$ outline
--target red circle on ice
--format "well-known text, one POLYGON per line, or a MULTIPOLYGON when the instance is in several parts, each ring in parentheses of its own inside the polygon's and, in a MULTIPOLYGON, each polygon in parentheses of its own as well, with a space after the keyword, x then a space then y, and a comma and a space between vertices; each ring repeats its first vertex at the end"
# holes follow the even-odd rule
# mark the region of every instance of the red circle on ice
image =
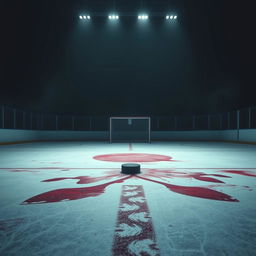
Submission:
POLYGON ((168 161, 172 161, 172 157, 163 155, 152 154, 138 153, 123 153, 119 154, 110 154, 94 156, 93 158, 96 160, 102 161, 117 162, 153 162, 168 161))

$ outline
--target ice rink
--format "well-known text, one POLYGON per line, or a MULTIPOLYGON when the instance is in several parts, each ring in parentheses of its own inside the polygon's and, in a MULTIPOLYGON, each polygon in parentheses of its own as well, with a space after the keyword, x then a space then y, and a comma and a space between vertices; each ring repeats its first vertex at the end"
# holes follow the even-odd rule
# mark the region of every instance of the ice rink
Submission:
POLYGON ((213 142, 154 142, 150 144, 138 143, 78 142, 43 142, 0 146, 0 255, 38 255, 80 255, 96 256, 121 255, 201 256, 205 255, 222 256, 252 256, 256 254, 256 145, 213 142), (141 164, 141 174, 134 176, 120 174, 121 164, 129 162, 141 164))

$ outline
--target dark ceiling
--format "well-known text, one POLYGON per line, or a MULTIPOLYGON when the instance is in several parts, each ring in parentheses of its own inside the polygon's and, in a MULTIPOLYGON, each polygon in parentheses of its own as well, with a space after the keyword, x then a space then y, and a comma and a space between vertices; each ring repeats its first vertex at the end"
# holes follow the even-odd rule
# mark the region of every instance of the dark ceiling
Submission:
POLYGON ((255 88, 255 25, 252 1, 207 0, 167 1, 157 0, 145 1, 109 1, 27 0, 25 1, 7 1, 1 4, 3 13, 1 22, 2 60, 0 103, 21 108, 49 112, 79 113, 95 115, 112 114, 156 114, 160 115, 221 112, 256 105, 255 88), (135 14, 144 9, 147 13, 173 11, 178 14, 178 21, 174 24, 167 24, 163 17, 150 18, 147 24, 139 24, 136 17, 120 17, 118 24, 112 24, 104 17, 92 17, 97 12, 108 14, 112 9, 121 13, 130 12, 135 14), (78 15, 85 11, 91 12, 92 18, 89 25, 78 19, 78 15))

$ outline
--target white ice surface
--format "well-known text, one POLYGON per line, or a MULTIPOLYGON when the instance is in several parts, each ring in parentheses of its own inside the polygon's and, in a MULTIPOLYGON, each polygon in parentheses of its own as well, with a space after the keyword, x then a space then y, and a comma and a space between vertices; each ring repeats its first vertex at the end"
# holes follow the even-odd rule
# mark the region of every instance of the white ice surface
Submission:
MULTIPOLYGON (((55 203, 28 205, 20 205, 23 201, 36 195, 56 189, 86 187, 104 183, 104 181, 88 184, 76 184, 77 180, 70 179, 48 183, 40 181, 47 179, 64 177, 93 176, 99 177, 113 170, 119 171, 121 163, 97 161, 92 158, 96 155, 118 153, 146 153, 166 155, 171 157, 178 162, 141 163, 142 168, 184 168, 189 172, 201 171, 209 174, 217 173, 213 168, 228 169, 239 168, 243 170, 247 168, 255 168, 252 172, 256 172, 256 146, 227 143, 183 142, 140 144, 134 144, 130 152, 128 144, 119 144, 75 142, 61 143, 35 143, 4 146, 0 146, 0 212, 0 255, 62 255, 102 255, 106 256, 111 255, 114 232, 116 225, 121 189, 122 185, 143 185, 145 195, 156 234, 156 238, 161 254, 165 256, 220 255, 242 256, 255 255, 256 247, 256 178, 234 174, 220 173, 232 177, 228 179, 214 177, 236 187, 217 187, 213 189, 229 194, 241 202, 227 202, 210 200, 187 196, 170 191, 162 185, 139 179, 130 179, 122 183, 114 184, 106 188, 105 193, 99 196, 70 201, 55 203), (32 172, 10 172, 11 168, 21 170, 24 169, 32 172), (247 189, 242 186, 249 186, 252 190, 247 189), (202 168, 197 170, 188 168, 202 168), (52 169, 43 169, 48 167, 52 169)), ((192 179, 171 178, 168 182, 175 185, 190 186, 203 186, 216 184, 192 179)), ((132 189, 128 186, 124 193, 132 193, 132 189)), ((128 205, 124 205, 123 210, 127 209, 128 205)))

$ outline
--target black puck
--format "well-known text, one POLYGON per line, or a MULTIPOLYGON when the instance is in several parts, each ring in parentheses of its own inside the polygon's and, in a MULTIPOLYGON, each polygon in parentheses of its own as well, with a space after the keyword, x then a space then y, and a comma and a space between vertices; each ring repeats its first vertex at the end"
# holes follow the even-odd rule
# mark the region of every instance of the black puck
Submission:
POLYGON ((136 174, 140 173, 140 166, 139 164, 131 163, 125 163, 127 164, 122 164, 122 169, 121 173, 126 174, 136 174))

